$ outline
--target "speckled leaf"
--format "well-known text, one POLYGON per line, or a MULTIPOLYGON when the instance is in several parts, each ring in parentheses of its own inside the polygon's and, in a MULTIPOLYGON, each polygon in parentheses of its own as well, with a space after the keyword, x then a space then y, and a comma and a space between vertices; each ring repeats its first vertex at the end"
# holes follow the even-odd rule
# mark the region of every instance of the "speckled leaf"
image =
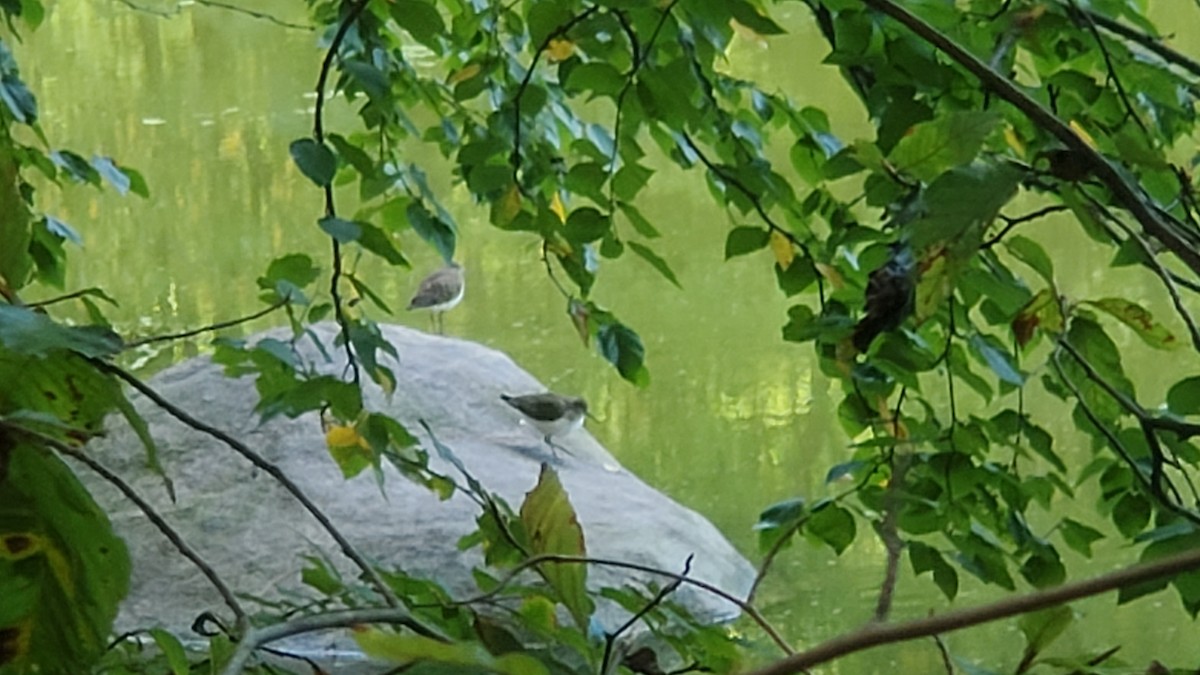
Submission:
POLYGON ((1148 345, 1157 349, 1172 350, 1182 347, 1183 343, 1164 326, 1156 321, 1150 312, 1136 303, 1120 298, 1110 297, 1084 303, 1095 307, 1107 313, 1120 321, 1130 328, 1148 345))
MULTIPOLYGON (((538 483, 526 496, 520 510, 520 517, 529 535, 534 554, 587 555, 583 531, 556 472, 543 462, 538 483)), ((586 588, 587 569, 585 565, 573 563, 544 563, 537 568, 542 577, 552 586, 580 629, 585 631, 594 608, 586 588)))

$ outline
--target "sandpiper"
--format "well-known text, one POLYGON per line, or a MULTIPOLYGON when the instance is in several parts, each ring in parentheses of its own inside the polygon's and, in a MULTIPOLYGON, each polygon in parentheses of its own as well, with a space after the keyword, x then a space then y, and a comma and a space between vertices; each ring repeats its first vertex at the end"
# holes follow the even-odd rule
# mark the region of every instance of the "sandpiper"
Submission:
POLYGON ((501 395, 501 399, 518 411, 543 434, 543 438, 553 451, 560 447, 553 442, 552 437, 565 435, 583 425, 584 417, 588 415, 587 404, 582 398, 565 396, 549 392, 518 396, 501 395))
POLYGON ((457 305, 462 300, 465 289, 465 279, 462 267, 457 263, 452 261, 445 266, 433 272, 422 280, 407 309, 431 309, 435 330, 442 335, 445 328, 443 314, 457 305))

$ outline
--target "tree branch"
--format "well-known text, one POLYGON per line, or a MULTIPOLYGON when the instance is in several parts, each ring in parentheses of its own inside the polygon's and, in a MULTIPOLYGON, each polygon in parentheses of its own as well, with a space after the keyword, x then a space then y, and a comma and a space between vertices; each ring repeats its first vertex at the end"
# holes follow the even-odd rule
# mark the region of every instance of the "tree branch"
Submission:
POLYGON ((498 581, 494 589, 470 598, 455 602, 454 605, 468 605, 487 601, 499 594, 522 572, 534 566, 549 562, 585 564, 634 570, 665 577, 702 589, 735 605, 755 621, 772 640, 788 655, 795 652, 777 630, 752 605, 709 583, 677 573, 644 565, 616 560, 557 554, 544 554, 528 558, 510 570, 507 575, 498 581))
POLYGON ((790 675, 843 656, 877 646, 922 638, 1056 606, 1141 583, 1200 569, 1200 548, 1162 560, 1130 566, 1120 570, 1089 579, 1031 593, 1006 598, 996 602, 897 624, 869 624, 857 631, 836 637, 809 650, 796 654, 754 671, 748 675, 790 675))
POLYGON ((27 436, 44 445, 83 464, 116 488, 143 513, 155 528, 173 545, 176 550, 194 565, 216 590, 235 617, 237 633, 241 633, 249 627, 248 617, 233 593, 207 562, 197 554, 151 505, 147 502, 124 480, 84 452, 56 439, 10 423, 0 421, 0 426, 17 434, 27 436))
POLYGON ((124 349, 129 349, 157 342, 170 341, 192 337, 204 333, 224 329, 261 318, 290 303, 290 298, 284 298, 263 309, 246 316, 221 322, 217 322, 203 327, 171 334, 146 337, 124 343, 124 349))
POLYGON ((177 420, 187 426, 219 440, 263 471, 269 474, 282 486, 313 516, 340 547, 342 552, 356 564, 390 606, 398 607, 401 603, 376 570, 357 549, 341 533, 330 520, 280 468, 252 450, 242 442, 221 430, 198 420, 177 406, 168 401, 152 388, 121 368, 97 359, 88 359, 96 368, 119 378, 141 393, 177 420))
MULTIPOLYGON (((315 89, 316 96, 314 116, 313 136, 318 144, 324 145, 324 116, 325 93, 327 80, 338 51, 350 28, 368 4, 370 0, 357 0, 350 7, 346 15, 342 20, 327 50, 321 65, 315 89)), ((333 266, 330 283, 330 293, 335 309, 334 313, 341 332, 342 339, 353 381, 356 388, 361 388, 360 366, 353 352, 349 320, 346 315, 338 284, 343 274, 340 241, 331 235, 333 266)), ((332 183, 323 186, 326 217, 337 217, 332 183)))
POLYGON ((1015 107, 1033 122, 1055 137, 1088 166, 1092 173, 1110 189, 1117 202, 1134 216, 1146 231, 1180 259, 1195 275, 1200 276, 1200 251, 1173 229, 1173 224, 1164 221, 1160 213, 1133 186, 1128 183, 1116 167, 1048 109, 1027 95, 1011 81, 989 67, 977 57, 926 22, 891 0, 860 0, 863 4, 889 16, 944 53, 977 78, 982 84, 1015 107))
POLYGON ((244 636, 230 660, 222 671, 222 675, 237 675, 244 670, 253 652, 267 644, 292 636, 331 629, 348 628, 362 624, 382 623, 404 626, 418 634, 442 642, 451 642, 447 637, 416 620, 408 610, 399 608, 383 609, 382 608, 341 610, 301 617, 251 630, 244 636))

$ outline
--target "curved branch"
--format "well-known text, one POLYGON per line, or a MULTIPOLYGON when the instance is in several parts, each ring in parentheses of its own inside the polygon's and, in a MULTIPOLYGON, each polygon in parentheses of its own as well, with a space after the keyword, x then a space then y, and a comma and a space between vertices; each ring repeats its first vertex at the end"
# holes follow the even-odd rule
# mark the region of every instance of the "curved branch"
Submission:
MULTIPOLYGON (((338 51, 350 28, 368 4, 370 0, 357 0, 350 8, 340 24, 323 58, 315 88, 316 97, 314 116, 313 136, 318 144, 324 145, 324 115, 325 93, 327 80, 338 51)), ((339 282, 343 274, 341 250, 340 242, 331 235, 333 266, 330 283, 330 292, 334 307, 335 319, 339 326, 348 364, 356 389, 361 387, 360 366, 353 352, 349 321, 346 315, 339 289, 339 282)), ((332 182, 323 187, 326 217, 336 217, 336 210, 332 182)))
POLYGON ((345 538, 328 517, 279 467, 265 459, 236 438, 221 430, 197 419, 165 399, 155 390, 131 374, 116 366, 97 359, 88 359, 95 367, 122 380, 145 396, 177 420, 187 426, 219 440, 273 478, 282 486, 313 516, 340 547, 342 552, 355 563, 372 583, 376 590, 391 607, 398 607, 401 603, 376 570, 357 549, 345 538))
POLYGON ((360 624, 381 623, 405 626, 420 635, 443 642, 450 642, 447 637, 417 621, 408 610, 396 608, 386 609, 362 609, 340 610, 321 614, 306 616, 252 630, 239 642, 236 650, 225 668, 221 671, 222 675, 237 675, 243 671, 253 652, 267 644, 292 636, 332 629, 353 627, 360 624))
POLYGON ((151 523, 172 545, 180 554, 191 562, 211 584, 234 615, 238 632, 245 631, 249 626, 248 617, 233 593, 213 569, 166 521, 161 515, 120 477, 84 452, 58 440, 22 427, 0 422, 0 426, 19 434, 31 437, 39 443, 52 448, 59 453, 70 457, 83 464, 116 488, 144 514, 151 523))
POLYGON ((470 598, 452 603, 456 605, 475 604, 489 600, 500 593, 522 572, 537 565, 548 562, 586 564, 613 567, 638 571, 669 578, 684 584, 689 584, 723 599, 735 605, 744 612, 787 654, 793 654, 794 650, 756 608, 744 601, 712 584, 677 573, 644 565, 622 561, 589 557, 557 554, 544 554, 528 558, 510 570, 507 575, 498 581, 494 589, 470 598))
POLYGON ((933 636, 943 633, 1060 605, 1141 583, 1200 569, 1200 548, 1165 559, 1132 566, 1086 580, 1004 599, 993 603, 952 611, 926 618, 890 625, 870 624, 857 631, 836 637, 809 650, 794 655, 749 673, 749 675, 790 675, 843 656, 877 646, 933 636))
POLYGON ((271 305, 257 312, 238 318, 211 324, 198 328, 171 334, 146 337, 124 343, 123 349, 129 349, 157 342, 177 340, 195 336, 204 333, 231 327, 261 318, 290 303, 290 298, 282 298, 271 305))
POLYGON ((514 184, 519 186, 518 174, 521 160, 521 100, 528 87, 541 56, 549 46, 552 40, 564 35, 576 25, 589 17, 600 9, 600 5, 594 5, 578 15, 574 16, 568 21, 557 27, 546 36, 536 50, 529 66, 513 97, 514 113, 514 133, 513 150, 509 160, 512 167, 514 184))
POLYGON ((1173 224, 1164 220, 1161 213, 1129 184, 1117 168, 1047 108, 1026 94, 1011 81, 995 71, 977 57, 926 22, 891 0, 860 0, 863 4, 891 17, 930 44, 936 47, 977 78, 982 84, 1023 113, 1026 117, 1059 140, 1109 188, 1118 203, 1132 214, 1149 234, 1159 241, 1185 264, 1195 275, 1200 276, 1200 251, 1176 231, 1173 224))
POLYGON ((1132 41, 1158 56, 1168 63, 1179 67, 1200 78, 1200 62, 1193 59, 1167 46, 1158 38, 1138 31, 1096 12, 1085 10, 1084 14, 1094 23, 1107 31, 1132 41))
POLYGON ((825 298, 823 274, 816 264, 816 260, 808 246, 790 231, 780 226, 770 217, 758 196, 737 178, 724 171, 704 154, 688 134, 682 133, 682 138, 710 172, 721 180, 734 187, 746 197, 753 205, 759 216, 771 231, 778 233, 799 249, 812 269, 818 286, 818 293, 820 305, 823 311, 825 307, 825 298))

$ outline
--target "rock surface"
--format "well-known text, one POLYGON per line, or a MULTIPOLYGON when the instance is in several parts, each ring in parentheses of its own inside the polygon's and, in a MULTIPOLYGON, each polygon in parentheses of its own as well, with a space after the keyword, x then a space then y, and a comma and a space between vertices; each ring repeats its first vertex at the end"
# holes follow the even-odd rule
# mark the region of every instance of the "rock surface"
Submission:
MULTIPOLYGON (((499 394, 544 392, 544 387, 502 353, 469 341, 433 336, 399 326, 382 326, 384 334, 396 347, 401 360, 380 359, 399 379, 390 400, 374 385, 367 388, 367 407, 392 413, 432 449, 416 420, 424 419, 481 483, 517 509, 537 480, 541 462, 548 461, 558 472, 582 525, 589 555, 678 571, 694 553, 691 575, 743 598, 753 578, 753 568, 706 519, 659 493, 628 472, 583 429, 555 441, 571 452, 555 461, 539 434, 499 399, 499 394)), ((482 564, 477 550, 458 551, 456 541, 473 528, 478 506, 460 494, 445 502, 386 467, 382 491, 369 470, 346 482, 329 456, 318 418, 311 414, 292 420, 279 417, 262 424, 253 409, 258 399, 251 379, 229 379, 205 356, 179 363, 148 382, 165 398, 197 418, 233 435, 283 470, 369 559, 436 579, 459 598, 472 593, 471 569, 482 564)), ((140 396, 134 400, 160 445, 161 461, 176 486, 177 503, 171 504, 160 478, 146 470, 144 452, 129 427, 115 422, 109 436, 90 445, 88 450, 147 499, 235 591, 272 599, 300 588, 299 555, 323 555, 353 576, 357 574, 325 531, 275 480, 211 437, 186 427, 140 396)), ((203 611, 229 616, 217 593, 130 502, 83 467, 75 468, 128 543, 135 563, 133 586, 118 623, 119 630, 160 624, 185 637, 193 620, 203 611)), ((729 603, 685 584, 674 597, 700 616, 714 621, 733 617, 738 609, 729 603)), ((327 346, 330 361, 308 340, 298 343, 299 354, 323 373, 342 373, 345 352, 327 346)), ((589 569, 589 586, 643 585, 648 576, 595 565, 589 569)), ((331 323, 315 326, 312 334, 330 346, 337 331, 331 323)), ((431 468, 459 479, 454 469, 431 452, 431 468)), ((612 630, 619 616, 610 606, 599 614, 603 625, 612 630)), ((264 335, 287 339, 285 331, 270 331, 264 335)))

